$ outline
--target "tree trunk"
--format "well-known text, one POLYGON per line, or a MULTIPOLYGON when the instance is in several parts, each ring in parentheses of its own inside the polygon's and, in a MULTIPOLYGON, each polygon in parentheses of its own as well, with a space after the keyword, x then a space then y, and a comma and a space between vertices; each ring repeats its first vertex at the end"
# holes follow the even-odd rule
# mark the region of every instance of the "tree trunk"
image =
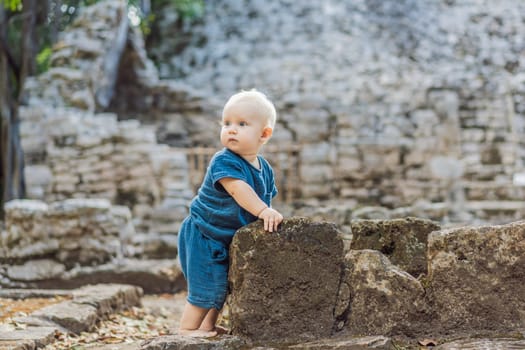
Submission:
POLYGON ((19 79, 20 75, 18 68, 13 66, 13 58, 10 54, 7 45, 7 20, 5 11, 3 6, 0 6, 0 118, 0 167, 1 201, 0 211, 3 218, 3 206, 5 202, 15 198, 22 198, 25 196, 24 167, 23 153, 20 141, 19 132, 19 122, 17 106, 17 101, 14 99, 17 94, 16 88, 21 86, 19 79))
POLYGON ((26 77, 35 74, 36 70, 36 58, 37 52, 36 35, 37 4, 36 0, 23 0, 23 14, 22 39, 21 62, 21 67, 18 85, 17 98, 18 102, 23 91, 23 85, 26 77))
POLYGON ((60 25, 62 18, 62 10, 61 12, 62 1, 60 0, 56 0, 53 2, 53 6, 49 5, 48 4, 48 9, 52 8, 52 13, 53 21, 48 25, 52 26, 50 28, 50 42, 53 44, 57 42, 58 40, 58 36, 60 25))

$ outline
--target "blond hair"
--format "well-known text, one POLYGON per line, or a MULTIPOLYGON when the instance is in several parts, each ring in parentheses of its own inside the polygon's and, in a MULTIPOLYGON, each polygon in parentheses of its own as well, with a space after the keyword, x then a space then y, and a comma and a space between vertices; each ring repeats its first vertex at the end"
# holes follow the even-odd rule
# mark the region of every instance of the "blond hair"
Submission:
POLYGON ((223 111, 223 116, 225 110, 229 107, 235 104, 242 102, 246 102, 253 103, 256 107, 258 111, 260 111, 262 116, 266 117, 267 121, 269 127, 274 128, 276 121, 276 110, 272 102, 268 99, 266 95, 260 92, 255 89, 251 89, 246 91, 244 90, 235 94, 230 97, 224 106, 223 111))

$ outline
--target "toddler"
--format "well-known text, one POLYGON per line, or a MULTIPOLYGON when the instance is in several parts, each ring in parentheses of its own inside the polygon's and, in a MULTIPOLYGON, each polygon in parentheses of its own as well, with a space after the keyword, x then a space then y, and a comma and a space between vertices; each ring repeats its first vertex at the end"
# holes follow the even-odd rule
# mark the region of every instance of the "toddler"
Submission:
POLYGON ((277 194, 273 171, 269 164, 259 153, 262 146, 271 138, 276 119, 276 111, 273 105, 265 95, 255 90, 239 92, 231 97, 223 107, 220 140, 224 148, 215 154, 211 160, 202 184, 190 207, 190 214, 182 223, 178 238, 179 256, 183 273, 188 284, 188 298, 181 318, 179 334, 202 337, 212 337, 223 330, 216 327, 216 322, 225 300, 228 286, 229 246, 236 231, 241 227, 258 219, 262 219, 265 231, 274 232, 283 219, 282 215, 271 207, 271 200, 277 194))

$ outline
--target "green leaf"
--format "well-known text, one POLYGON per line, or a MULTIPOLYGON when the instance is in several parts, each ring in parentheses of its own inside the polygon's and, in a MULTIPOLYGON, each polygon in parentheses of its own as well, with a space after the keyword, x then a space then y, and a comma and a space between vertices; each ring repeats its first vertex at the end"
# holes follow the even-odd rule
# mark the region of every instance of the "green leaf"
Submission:
POLYGON ((13 12, 18 11, 20 11, 22 8, 22 0, 0 0, 0 4, 5 8, 13 12))

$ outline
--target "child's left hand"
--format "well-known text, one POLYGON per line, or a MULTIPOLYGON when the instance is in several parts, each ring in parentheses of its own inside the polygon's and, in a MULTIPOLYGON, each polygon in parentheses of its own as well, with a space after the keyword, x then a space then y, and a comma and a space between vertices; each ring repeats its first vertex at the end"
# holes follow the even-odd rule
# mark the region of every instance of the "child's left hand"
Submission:
POLYGON ((276 231, 278 226, 283 220, 283 216, 276 210, 272 208, 268 207, 262 211, 259 215, 258 218, 262 219, 264 222, 264 230, 271 232, 276 231))

